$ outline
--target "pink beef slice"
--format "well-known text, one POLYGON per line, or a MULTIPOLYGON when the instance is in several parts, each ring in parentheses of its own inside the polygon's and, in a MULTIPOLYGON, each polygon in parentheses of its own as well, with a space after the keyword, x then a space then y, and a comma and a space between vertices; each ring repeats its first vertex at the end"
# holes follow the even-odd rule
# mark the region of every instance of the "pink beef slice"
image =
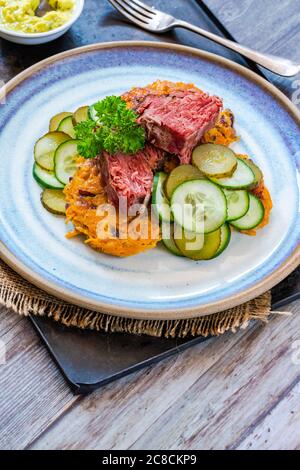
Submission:
POLYGON ((146 130, 148 141, 154 145, 168 152, 179 156, 181 164, 190 163, 192 150, 200 141, 204 133, 213 127, 219 115, 222 105, 222 100, 215 96, 210 96, 206 93, 190 90, 185 91, 175 91, 168 95, 161 95, 149 94, 141 101, 135 110, 139 114, 138 123, 144 126, 146 130))
POLYGON ((144 148, 139 153, 143 155, 146 159, 150 167, 153 171, 157 171, 162 169, 166 158, 166 152, 163 150, 151 144, 147 143, 144 148))
POLYGON ((120 197, 126 197, 128 208, 134 204, 140 204, 149 200, 152 191, 153 177, 152 169, 156 169, 164 156, 164 152, 154 148, 153 146, 147 144, 144 149, 132 155, 130 155, 119 152, 114 155, 112 155, 104 151, 100 159, 102 180, 107 192, 108 200, 118 208, 120 197))

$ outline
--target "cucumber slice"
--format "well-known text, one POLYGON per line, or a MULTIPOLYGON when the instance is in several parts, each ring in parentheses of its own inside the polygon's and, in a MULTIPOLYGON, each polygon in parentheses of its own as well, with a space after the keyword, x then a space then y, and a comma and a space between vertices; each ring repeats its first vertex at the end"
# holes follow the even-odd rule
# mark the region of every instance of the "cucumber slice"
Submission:
POLYGON ((220 228, 221 234, 221 241, 218 249, 214 257, 217 257, 222 254, 227 247, 228 247, 231 237, 231 230, 228 224, 226 223, 220 228))
POLYGON ((154 177, 154 180, 152 196, 152 203, 157 214, 161 221, 170 222, 173 218, 170 207, 169 202, 164 193, 164 185, 168 175, 162 172, 158 172, 154 177))
POLYGON ((209 177, 214 177, 218 178, 223 177, 229 177, 233 174, 237 167, 237 158, 234 152, 226 146, 214 144, 202 144, 195 148, 192 154, 192 161, 195 166, 204 174, 209 177))
POLYGON ((171 171, 166 181, 165 186, 165 191, 168 199, 171 199, 172 194, 177 187, 184 182, 195 179, 200 179, 203 175, 195 166, 191 165, 180 165, 171 171))
POLYGON ((64 132, 66 134, 70 136, 70 138, 75 139, 76 137, 73 122, 73 117, 71 116, 67 116, 61 121, 58 127, 58 131, 64 132))
POLYGON ((190 181, 183 183, 175 189, 171 199, 171 207, 174 217, 175 222, 189 232, 202 233, 207 233, 215 231, 226 221, 227 213, 227 207, 225 195, 219 187, 210 181, 205 179, 190 181))
POLYGON ((57 131, 59 125, 62 120, 67 117, 73 115, 73 113, 69 112, 61 112, 52 117, 49 124, 49 131, 52 132, 57 131))
POLYGON ((94 107, 94 105, 90 105, 92 106, 89 106, 88 113, 89 118, 96 122, 97 123, 99 122, 99 118, 96 111, 94 107))
POLYGON ((82 106, 76 110, 73 116, 73 121, 75 125, 79 123, 80 122, 85 121, 89 118, 88 111, 89 107, 87 106, 82 106))
POLYGON ((166 248, 174 255, 182 257, 183 255, 178 248, 175 242, 174 237, 174 226, 173 224, 163 223, 162 226, 162 241, 166 248))
POLYGON ((44 189, 44 190, 41 195, 41 201, 46 210, 54 214, 59 215, 65 215, 66 211, 66 203, 64 194, 62 190, 52 189, 44 189))
POLYGON ((247 164, 243 159, 237 158, 238 162, 237 167, 232 176, 227 178, 209 178, 217 184, 223 187, 230 189, 246 189, 251 187, 255 181, 255 177, 253 172, 251 168, 247 164))
POLYGON ((38 165, 46 170, 53 171, 54 169, 54 154, 57 148, 61 143, 66 141, 71 138, 63 132, 49 132, 39 139, 36 143, 34 147, 34 159, 38 165))
POLYGON ((183 255, 194 260, 207 260, 211 259, 215 257, 221 243, 221 230, 220 229, 207 234, 188 234, 186 231, 180 239, 175 239, 176 244, 183 255))
POLYGON ((253 183, 248 189, 253 189, 258 186, 263 179, 263 174, 259 167, 251 160, 249 159, 245 159, 244 161, 250 168, 253 172, 255 177, 255 179, 253 183))
POLYGON ((42 168, 34 162, 33 169, 33 175, 35 179, 42 188, 58 189, 62 189, 65 187, 64 186, 61 182, 57 180, 54 173, 46 170, 42 168))
POLYGON ((248 210, 250 201, 249 200, 249 195, 247 191, 243 190, 228 190, 224 188, 224 192, 227 202, 227 220, 230 221, 238 219, 244 216, 248 210))
POLYGON ((250 193, 249 195, 250 203, 249 208, 246 214, 241 218, 231 222, 231 225, 240 230, 248 230, 253 229, 259 225, 262 221, 264 217, 265 210, 263 205, 260 199, 250 193))
POLYGON ((77 168, 76 161, 79 155, 77 150, 78 146, 79 140, 69 140, 69 141, 62 143, 57 149, 55 153, 54 160, 54 169, 55 175, 58 180, 65 185, 69 183, 70 177, 74 176, 77 168))

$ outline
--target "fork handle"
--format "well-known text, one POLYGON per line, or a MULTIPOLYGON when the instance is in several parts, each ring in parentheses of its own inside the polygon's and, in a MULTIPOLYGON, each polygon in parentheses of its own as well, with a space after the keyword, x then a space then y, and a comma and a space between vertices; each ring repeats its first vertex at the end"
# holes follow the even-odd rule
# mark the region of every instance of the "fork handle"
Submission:
POLYGON ((300 65, 293 62, 287 59, 276 56, 261 53, 225 38, 221 37, 187 22, 179 20, 176 20, 172 26, 181 27, 201 35, 238 53, 271 71, 282 76, 291 77, 300 73, 300 65))

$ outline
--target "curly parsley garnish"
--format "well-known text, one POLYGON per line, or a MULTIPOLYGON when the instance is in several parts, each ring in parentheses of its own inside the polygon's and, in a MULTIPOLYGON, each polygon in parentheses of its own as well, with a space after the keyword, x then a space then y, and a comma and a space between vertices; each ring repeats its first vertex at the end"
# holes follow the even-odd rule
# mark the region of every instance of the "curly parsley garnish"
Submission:
POLYGON ((135 112, 127 108, 126 102, 117 96, 109 96, 93 105, 95 111, 98 118, 97 122, 91 119, 78 123, 75 127, 76 137, 81 141, 78 145, 78 151, 84 158, 92 158, 96 156, 103 150, 113 154, 119 151, 129 154, 135 153, 145 146, 145 132, 143 128, 137 124, 136 120, 138 116, 135 112))

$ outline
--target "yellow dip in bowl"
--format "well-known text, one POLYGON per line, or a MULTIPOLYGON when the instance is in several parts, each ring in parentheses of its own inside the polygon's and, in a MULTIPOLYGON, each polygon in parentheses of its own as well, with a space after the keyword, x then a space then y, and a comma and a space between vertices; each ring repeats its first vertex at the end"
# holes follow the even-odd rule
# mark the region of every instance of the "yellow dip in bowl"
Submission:
POLYGON ((48 2, 54 10, 46 13, 43 17, 36 17, 35 12, 41 0, 0 0, 0 26, 10 30, 26 33, 43 33, 58 28, 70 20, 74 6, 74 0, 48 0, 48 2))

